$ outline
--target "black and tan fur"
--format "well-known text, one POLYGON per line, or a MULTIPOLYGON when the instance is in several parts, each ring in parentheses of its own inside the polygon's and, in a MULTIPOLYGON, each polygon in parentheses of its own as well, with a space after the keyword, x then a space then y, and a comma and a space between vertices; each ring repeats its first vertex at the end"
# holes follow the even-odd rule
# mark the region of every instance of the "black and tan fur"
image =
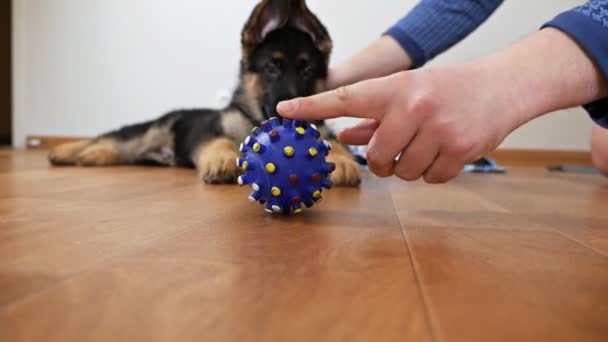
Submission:
MULTIPOLYGON (((153 164, 196 168, 201 179, 207 183, 235 183, 239 173, 235 161, 239 153, 237 147, 255 126, 259 126, 262 121, 277 115, 275 106, 280 101, 296 97, 307 96, 323 91, 332 45, 328 32, 319 20, 307 7, 304 0, 264 0, 255 7, 243 29, 241 39, 242 51, 239 83, 228 106, 222 110, 202 109, 179 110, 168 113, 155 120, 123 127, 90 140, 64 144, 53 149, 48 157, 53 165, 105 166, 124 164, 153 164)), ((327 158, 337 165, 331 180, 337 185, 356 186, 360 181, 359 169, 348 149, 333 140, 334 149, 327 158)), ((334 140, 335 138, 323 122, 316 122, 324 139, 334 140)))

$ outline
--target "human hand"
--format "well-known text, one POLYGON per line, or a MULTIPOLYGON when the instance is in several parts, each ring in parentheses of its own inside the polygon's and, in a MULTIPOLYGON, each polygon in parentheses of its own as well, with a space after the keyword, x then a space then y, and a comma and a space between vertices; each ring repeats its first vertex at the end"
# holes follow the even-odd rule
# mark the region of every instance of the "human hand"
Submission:
POLYGON ((339 134, 339 139, 346 145, 368 145, 368 161, 370 170, 378 176, 387 177, 394 174, 405 180, 415 180, 423 177, 428 183, 444 183, 457 176, 465 164, 477 160, 497 147, 510 132, 536 117, 561 109, 568 108, 608 97, 608 80, 586 52, 568 35, 556 29, 546 28, 502 51, 464 64, 399 73, 346 86, 314 96, 278 103, 277 112, 287 118, 306 120, 351 116, 365 119, 362 123, 339 134))
POLYGON ((465 164, 478 159, 497 147, 511 131, 523 123, 519 109, 504 86, 492 80, 492 74, 478 67, 464 66, 398 73, 391 76, 365 81, 314 96, 281 103, 277 109, 280 115, 289 118, 306 120, 335 118, 343 115, 365 119, 359 125, 341 132, 338 140, 348 145, 368 145, 368 163, 371 171, 382 178, 394 175, 411 182, 422 177, 428 183, 444 183, 459 175, 465 164))

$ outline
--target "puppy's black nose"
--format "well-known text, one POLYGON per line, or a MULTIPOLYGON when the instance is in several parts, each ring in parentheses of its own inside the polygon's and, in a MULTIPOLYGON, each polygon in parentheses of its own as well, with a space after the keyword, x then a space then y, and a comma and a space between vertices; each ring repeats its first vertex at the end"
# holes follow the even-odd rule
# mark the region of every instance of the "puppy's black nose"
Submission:
POLYGON ((274 106, 263 106, 263 114, 266 120, 267 119, 274 117, 279 117, 279 115, 277 111, 276 110, 276 105, 274 106))
POLYGON ((297 95, 294 91, 294 93, 284 94, 281 95, 283 96, 279 96, 278 99, 277 104, 283 101, 287 101, 293 99, 297 97, 297 95))
POLYGON ((279 95, 279 102, 293 99, 294 98, 298 97, 298 90, 295 84, 290 84, 285 86, 282 90, 279 95))

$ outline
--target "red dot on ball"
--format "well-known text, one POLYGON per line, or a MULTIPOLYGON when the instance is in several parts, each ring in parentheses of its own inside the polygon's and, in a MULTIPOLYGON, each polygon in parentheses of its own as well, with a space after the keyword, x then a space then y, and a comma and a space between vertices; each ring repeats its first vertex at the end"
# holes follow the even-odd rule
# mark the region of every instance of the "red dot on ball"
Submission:
POLYGON ((293 184, 297 183, 299 180, 298 176, 296 175, 290 175, 289 178, 290 182, 293 184))
POLYGON ((313 182, 317 183, 321 181, 321 175, 317 173, 317 174, 312 175, 311 178, 312 182, 313 182))
POLYGON ((293 203, 295 204, 299 204, 303 201, 302 200, 300 197, 294 197, 292 200, 293 203))
POLYGON ((272 130, 269 134, 270 137, 272 138, 276 138, 280 135, 279 134, 276 130, 272 130))

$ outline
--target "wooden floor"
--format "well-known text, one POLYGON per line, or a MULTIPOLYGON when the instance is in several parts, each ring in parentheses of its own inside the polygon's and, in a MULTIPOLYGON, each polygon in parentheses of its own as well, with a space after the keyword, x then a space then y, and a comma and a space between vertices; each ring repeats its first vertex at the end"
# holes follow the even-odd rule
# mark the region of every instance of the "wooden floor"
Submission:
POLYGON ((318 207, 295 218, 274 218, 246 200, 249 190, 233 186, 207 186, 199 183, 191 170, 131 167, 99 169, 49 168, 41 152, 0 152, 0 341, 491 341, 608 341, 608 179, 593 175, 551 174, 541 169, 509 169, 507 175, 464 175, 449 185, 437 186, 377 179, 366 174, 362 189, 332 189, 318 207))

